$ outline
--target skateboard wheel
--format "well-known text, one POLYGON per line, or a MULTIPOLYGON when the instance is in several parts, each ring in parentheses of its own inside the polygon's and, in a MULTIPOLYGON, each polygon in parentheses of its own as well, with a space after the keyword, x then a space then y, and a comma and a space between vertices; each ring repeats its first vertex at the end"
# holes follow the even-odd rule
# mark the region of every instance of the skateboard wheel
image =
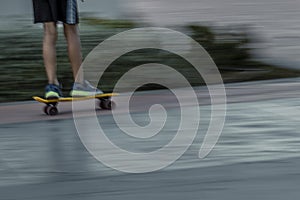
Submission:
POLYGON ((48 113, 48 110, 50 106, 48 105, 46 106, 45 106, 43 110, 46 115, 50 115, 48 113))
POLYGON ((107 110, 111 110, 115 108, 115 103, 109 99, 102 99, 100 102, 100 108, 107 110))
POLYGON ((57 107, 53 106, 48 106, 47 110, 47 114, 51 116, 57 115, 58 114, 58 110, 57 107))

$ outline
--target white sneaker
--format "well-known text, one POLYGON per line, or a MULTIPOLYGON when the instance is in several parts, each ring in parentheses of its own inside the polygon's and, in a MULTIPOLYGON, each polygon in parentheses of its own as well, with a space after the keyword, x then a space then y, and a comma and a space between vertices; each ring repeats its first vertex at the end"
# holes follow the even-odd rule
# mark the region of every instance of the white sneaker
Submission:
POLYGON ((103 94, 103 91, 93 86, 87 81, 86 80, 82 83, 76 83, 76 81, 73 85, 72 92, 71 90, 70 95, 74 97, 75 96, 92 96, 96 95, 103 94))

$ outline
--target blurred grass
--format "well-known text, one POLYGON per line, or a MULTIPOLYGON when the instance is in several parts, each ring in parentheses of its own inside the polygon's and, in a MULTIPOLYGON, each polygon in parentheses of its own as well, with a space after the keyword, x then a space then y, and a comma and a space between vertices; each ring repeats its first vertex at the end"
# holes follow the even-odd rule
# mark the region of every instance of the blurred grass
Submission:
MULTIPOLYGON (((34 95, 43 95, 44 89, 47 82, 42 59, 42 38, 43 30, 38 26, 24 25, 18 28, 1 30, 0 35, 1 42, 0 65, 0 102, 28 100, 34 95)), ((218 67, 225 83, 231 82, 260 80, 293 77, 299 77, 300 71, 273 66, 260 62, 254 60, 250 52, 249 44, 251 44, 251 38, 245 30, 237 27, 235 32, 224 29, 216 31, 209 27, 196 24, 191 24, 178 28, 201 44, 208 52, 214 60, 218 67)), ((188 62, 177 56, 165 51, 154 49, 146 49, 128 53, 115 61, 101 80, 101 88, 105 91, 111 91, 113 86, 121 75, 135 66, 152 62, 165 64, 175 68, 187 78, 193 86, 204 84, 203 80, 198 77, 193 68, 188 62)), ((102 41, 115 34, 127 30, 141 26, 133 22, 124 20, 113 20, 99 19, 87 16, 82 16, 80 25, 83 56, 85 56, 102 41)), ((58 76, 64 87, 66 96, 71 87, 73 79, 66 51, 66 43, 60 29, 59 38, 57 44, 58 76)), ((141 89, 158 89, 157 85, 147 85, 141 89)))

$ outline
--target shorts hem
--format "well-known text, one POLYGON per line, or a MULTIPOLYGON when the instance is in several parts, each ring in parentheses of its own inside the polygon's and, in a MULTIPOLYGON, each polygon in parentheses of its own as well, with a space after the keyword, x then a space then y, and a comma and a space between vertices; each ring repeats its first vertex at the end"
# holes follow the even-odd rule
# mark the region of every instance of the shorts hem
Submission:
POLYGON ((55 23, 61 23, 69 25, 76 25, 80 23, 78 22, 72 23, 68 23, 63 21, 57 20, 59 21, 48 20, 50 21, 45 20, 45 21, 36 20, 35 22, 34 20, 34 24, 40 24, 52 22, 55 23))

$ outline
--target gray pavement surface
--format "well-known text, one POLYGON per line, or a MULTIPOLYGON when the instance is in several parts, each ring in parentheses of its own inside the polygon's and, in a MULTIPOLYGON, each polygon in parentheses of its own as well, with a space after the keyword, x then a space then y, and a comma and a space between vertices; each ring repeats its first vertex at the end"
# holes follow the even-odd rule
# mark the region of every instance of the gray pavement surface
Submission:
MULTIPOLYGON (((210 115, 209 98, 205 88, 197 88, 201 112, 201 124, 198 135, 194 142, 185 154, 172 165, 160 171, 142 174, 127 174, 108 168, 91 156, 82 144, 77 134, 71 111, 71 105, 67 103, 60 105, 61 115, 53 117, 46 116, 41 112, 42 105, 35 102, 27 102, 3 104, 0 107, 1 116, 0 135, 0 199, 48 199, 85 199, 89 200, 96 199, 172 199, 252 199, 297 199, 300 194, 300 175, 299 171, 300 159, 299 119, 300 114, 299 89, 300 84, 299 79, 280 80, 226 85, 229 103, 225 126, 220 139, 211 154, 203 160, 198 159, 198 153, 210 115)), ((149 105, 159 102, 166 106, 170 119, 160 136, 155 137, 146 142, 122 135, 112 119, 110 111, 97 111, 99 122, 105 129, 109 138, 123 148, 130 150, 147 151, 159 148, 172 138, 177 122, 178 106, 172 95, 164 91, 153 91, 137 93, 131 112, 133 118, 139 124, 148 123, 147 112, 149 105)), ((190 98, 186 97, 187 101, 184 109, 191 109, 194 105, 188 104, 190 98)), ((89 111, 83 111, 83 117, 89 118, 89 111)), ((121 116, 125 111, 121 109, 117 111, 121 116)))

